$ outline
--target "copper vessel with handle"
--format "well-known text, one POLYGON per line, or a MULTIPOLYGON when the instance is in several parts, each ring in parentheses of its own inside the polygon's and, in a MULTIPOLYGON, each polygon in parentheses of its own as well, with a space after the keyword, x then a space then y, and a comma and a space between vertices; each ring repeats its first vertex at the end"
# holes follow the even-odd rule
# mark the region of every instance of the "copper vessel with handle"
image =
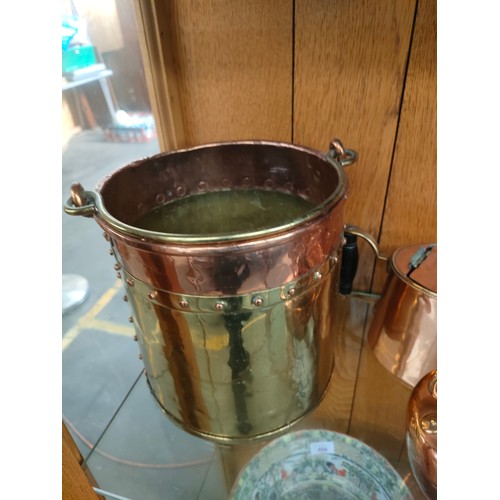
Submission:
POLYGON ((406 441, 408 456, 413 474, 420 488, 429 500, 437 499, 437 370, 432 370, 422 378, 413 390, 408 404, 406 441))
POLYGON ((92 217, 104 231, 126 292, 138 343, 151 391, 165 413, 186 431, 217 442, 234 442, 265 437, 285 430, 319 403, 329 383, 334 363, 332 322, 335 312, 332 299, 338 288, 341 253, 344 240, 343 210, 347 194, 347 180, 343 168, 356 160, 356 154, 334 139, 327 153, 291 144, 267 141, 242 141, 211 144, 164 153, 134 162, 108 175, 93 192, 76 183, 64 209, 68 214, 92 217), (211 192, 246 189, 278 192, 306 200, 311 207, 299 217, 284 217, 282 223, 270 227, 219 234, 193 234, 143 229, 136 222, 153 209, 178 200, 211 192))
MULTIPOLYGON (((377 242, 369 235, 359 228, 347 225, 346 230, 348 241, 346 246, 355 245, 358 237, 366 241, 375 253, 378 260, 387 262, 387 276, 381 296, 362 292, 363 295, 368 296, 375 302, 373 316, 370 322, 367 336, 368 342, 375 356, 383 366, 401 380, 412 387, 428 372, 437 368, 437 245, 433 243, 407 245, 398 249, 389 257, 380 252, 377 242)), ((350 273, 355 274, 355 265, 350 273)))
POLYGON ((403 247, 396 250, 389 260, 388 275, 380 301, 376 304, 368 333, 368 341, 379 361, 397 377, 412 387, 428 372, 437 368, 437 244, 418 244, 403 247))

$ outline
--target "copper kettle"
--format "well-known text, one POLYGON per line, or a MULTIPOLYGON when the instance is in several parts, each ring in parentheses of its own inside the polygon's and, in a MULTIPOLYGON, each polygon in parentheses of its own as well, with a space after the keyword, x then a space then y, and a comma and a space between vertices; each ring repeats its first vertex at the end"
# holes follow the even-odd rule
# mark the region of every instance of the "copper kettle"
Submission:
POLYGON ((424 376, 413 390, 409 401, 407 415, 407 429, 406 440, 410 465, 414 476, 422 492, 431 500, 436 499, 437 495, 437 370, 433 370, 424 376))

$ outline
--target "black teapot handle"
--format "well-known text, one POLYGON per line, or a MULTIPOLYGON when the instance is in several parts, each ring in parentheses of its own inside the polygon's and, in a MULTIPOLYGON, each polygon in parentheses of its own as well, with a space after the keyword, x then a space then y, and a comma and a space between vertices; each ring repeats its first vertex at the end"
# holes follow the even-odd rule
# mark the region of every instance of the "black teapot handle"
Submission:
POLYGON ((346 242, 342 250, 342 254, 339 285, 339 292, 343 295, 347 295, 351 294, 354 280, 357 271, 358 261, 358 255, 357 236, 354 234, 345 232, 344 235, 346 242))
POLYGON ((343 295, 348 295, 352 293, 353 283, 357 270, 359 257, 357 243, 357 237, 360 237, 367 242, 374 252, 377 259, 383 261, 388 261, 388 257, 382 254, 375 239, 370 235, 354 225, 346 225, 344 231, 345 243, 342 250, 342 257, 339 284, 339 292, 343 295))

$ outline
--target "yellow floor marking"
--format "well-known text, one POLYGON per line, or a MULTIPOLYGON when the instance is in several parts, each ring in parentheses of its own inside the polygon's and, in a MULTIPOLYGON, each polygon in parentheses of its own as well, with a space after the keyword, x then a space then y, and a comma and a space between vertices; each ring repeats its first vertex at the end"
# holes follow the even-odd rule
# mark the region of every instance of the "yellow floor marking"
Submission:
POLYGON ((104 331, 107 333, 110 333, 125 336, 132 338, 135 334, 135 330, 132 326, 120 324, 96 318, 93 318, 86 327, 88 328, 92 328, 104 331))
POLYGON ((87 328, 94 321, 96 317, 113 298, 122 287, 122 282, 118 279, 113 287, 109 288, 96 302, 89 311, 78 320, 77 324, 67 331, 62 340, 62 350, 64 351, 78 336, 82 329, 87 328))

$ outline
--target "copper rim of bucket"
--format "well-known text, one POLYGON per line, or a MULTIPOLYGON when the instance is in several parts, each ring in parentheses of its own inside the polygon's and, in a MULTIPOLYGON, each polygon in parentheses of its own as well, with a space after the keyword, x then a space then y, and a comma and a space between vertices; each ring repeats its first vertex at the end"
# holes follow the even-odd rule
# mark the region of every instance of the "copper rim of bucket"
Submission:
POLYGON ((183 244, 200 244, 233 242, 263 238, 285 232, 311 221, 329 211, 344 199, 347 189, 347 178, 344 172, 344 167, 356 160, 356 153, 346 149, 346 155, 350 155, 353 160, 339 160, 334 152, 323 153, 313 149, 283 142, 263 141, 235 141, 233 142, 221 142, 209 144, 158 154, 122 167, 106 177, 99 185, 95 191, 86 191, 79 183, 72 186, 71 197, 66 204, 65 208, 66 212, 72 215, 80 215, 95 216, 120 234, 150 241, 183 244), (238 147, 245 146, 266 147, 298 152, 317 159, 325 165, 334 168, 338 176, 338 181, 333 191, 319 203, 316 204, 302 216, 284 224, 265 229, 246 232, 230 233, 211 235, 164 233, 142 229, 126 223, 112 215, 107 208, 101 193, 111 179, 131 168, 137 169, 144 165, 176 155, 181 155, 198 151, 222 149, 226 147, 238 147))

